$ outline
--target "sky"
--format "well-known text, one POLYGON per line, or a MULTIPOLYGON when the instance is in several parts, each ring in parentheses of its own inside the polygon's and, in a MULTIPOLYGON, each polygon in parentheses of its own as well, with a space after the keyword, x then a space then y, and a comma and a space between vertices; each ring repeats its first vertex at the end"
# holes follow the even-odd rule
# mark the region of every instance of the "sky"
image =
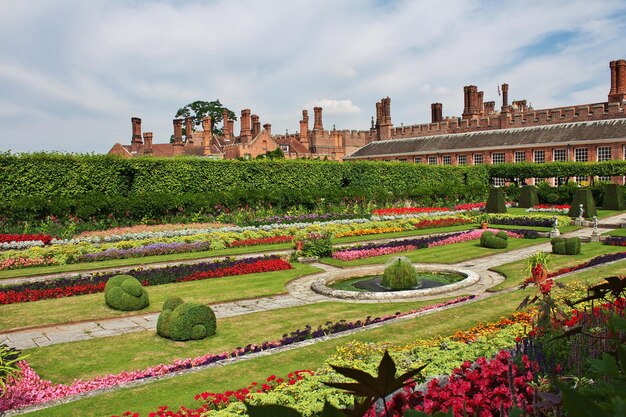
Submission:
POLYGON ((298 132, 302 109, 308 109, 312 129, 314 105, 323 107, 324 128, 366 130, 375 114, 375 102, 389 95, 393 126, 430 123, 430 103, 442 102, 444 116, 460 116, 463 110, 463 86, 473 84, 485 92, 485 101, 494 100, 499 107, 498 84, 509 83, 509 99, 527 99, 535 109, 606 101, 610 85, 609 61, 626 58, 626 1, 504 1, 264 0, 167 1, 117 0, 0 0, 0 152, 58 151, 80 153, 106 153, 116 142, 131 143, 131 117, 141 117, 143 131, 153 131, 155 144, 169 141, 174 115, 180 107, 197 100, 218 100, 238 115, 247 107, 260 116, 261 124, 271 123, 273 133, 298 132))

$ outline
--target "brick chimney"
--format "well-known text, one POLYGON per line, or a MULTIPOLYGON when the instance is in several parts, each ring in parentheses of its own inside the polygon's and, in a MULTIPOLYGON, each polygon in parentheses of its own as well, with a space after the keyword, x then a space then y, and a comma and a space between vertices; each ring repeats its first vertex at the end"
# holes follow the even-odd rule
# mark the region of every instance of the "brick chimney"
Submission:
POLYGON ((432 103, 431 106, 431 119, 432 123, 437 123, 441 122, 443 118, 442 115, 442 103, 432 103))
POLYGON ((202 137, 203 155, 211 155, 212 139, 212 120, 210 116, 205 116, 202 120, 202 124, 203 132, 202 137))
POLYGON ((495 101, 486 101, 488 102, 484 102, 483 109, 483 113, 486 115, 491 115, 495 113, 495 101))
POLYGON ((223 110, 223 135, 225 139, 230 139, 232 132, 228 117, 228 112, 227 110, 223 110))
POLYGON ((502 87, 502 104, 500 118, 500 127, 504 129, 509 128, 510 124, 510 108, 508 104, 508 87, 509 87, 507 83, 503 83, 501 89, 502 87))
POLYGON ((234 120, 228 120, 228 125, 229 139, 233 139, 232 138, 234 134, 234 120))
POLYGON ((131 149, 131 153, 136 153, 140 145, 142 145, 141 119, 136 117, 131 117, 132 130, 131 149))
POLYGON ((146 155, 151 155, 153 152, 152 144, 153 140, 153 133, 151 132, 145 132, 144 134, 143 132, 144 147, 143 151, 145 156, 146 155))
POLYGON ((309 149, 309 122, 308 111, 306 110, 302 110, 302 119, 300 122, 300 142, 309 149))
POLYGON ((174 119, 173 121, 174 133, 174 146, 183 146, 182 129, 183 120, 181 119, 174 119))
POLYGON ((379 113, 379 130, 378 134, 379 140, 387 140, 391 139, 391 130, 392 126, 390 105, 391 101, 389 97, 381 99, 380 103, 377 103, 377 113, 379 113))
POLYGON ((478 91, 477 94, 477 99, 476 110, 479 115, 482 116, 484 115, 484 103, 483 105, 484 92, 482 91, 478 91))
POLYGON ((463 119, 471 119, 479 116, 479 102, 477 86, 474 85, 464 86, 464 110, 462 116, 463 119))
POLYGON ((508 91, 509 87, 507 83, 503 83, 502 86, 502 109, 505 109, 503 108, 508 107, 508 91))
POLYGON ((322 107, 314 107, 314 125, 313 129, 316 130, 323 130, 323 126, 322 113, 323 110, 322 107))
POLYGON ((259 118, 259 116, 255 114, 254 113, 251 117, 252 121, 252 138, 256 138, 260 132, 261 128, 261 124, 259 118))
POLYGON ((513 106, 517 108, 516 112, 525 112, 527 109, 527 101, 525 100, 514 100, 512 103, 513 106))
POLYGON ((251 130, 251 126, 250 117, 251 109, 245 109, 241 111, 240 128, 241 128, 240 133, 240 141, 244 144, 248 144, 251 140, 252 135, 251 130))
POLYGON ((272 132, 271 131, 271 124, 267 123, 263 125, 263 127, 267 133, 271 136, 272 132))
POLYGON ((193 118, 189 117, 187 117, 186 119, 185 117, 186 142, 191 145, 193 145, 193 118))
POLYGON ((626 60, 622 59, 620 60, 612 61, 610 62, 611 76, 611 89, 609 93, 608 100, 610 102, 616 102, 620 103, 626 99, 626 60))

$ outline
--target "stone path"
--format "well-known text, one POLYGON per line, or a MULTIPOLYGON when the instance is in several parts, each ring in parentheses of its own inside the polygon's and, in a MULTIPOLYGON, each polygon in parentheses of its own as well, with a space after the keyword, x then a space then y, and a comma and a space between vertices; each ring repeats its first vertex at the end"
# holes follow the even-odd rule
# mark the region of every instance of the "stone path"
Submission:
MULTIPOLYGON (((156 323, 159 313, 151 313, 121 318, 117 318, 50 326, 0 333, 0 342, 4 341, 10 346, 20 349, 26 349, 62 343, 112 336, 141 331, 155 331, 156 323)), ((382 302, 377 300, 341 300, 320 295, 311 290, 311 284, 320 278, 328 278, 345 273, 348 270, 318 263, 312 264, 324 271, 292 281, 285 286, 289 294, 211 305, 217 317, 222 318, 303 305, 324 301, 345 302, 382 302)), ((507 252, 470 260, 445 267, 470 269, 479 274, 480 280, 474 285, 443 294, 418 297, 422 300, 440 298, 444 296, 477 295, 484 294, 487 289, 504 281, 504 277, 488 268, 528 258, 530 254, 539 250, 550 251, 550 243, 543 243, 507 252)), ((562 235, 568 237, 588 237, 592 231, 588 227, 562 235)), ((349 271, 366 274, 369 269, 381 268, 378 266, 363 266, 348 269, 349 271)), ((605 223, 617 220, 610 217, 605 223)), ((409 301, 406 299, 396 300, 402 302, 409 301)), ((259 254, 248 254, 245 256, 253 256, 259 254)))

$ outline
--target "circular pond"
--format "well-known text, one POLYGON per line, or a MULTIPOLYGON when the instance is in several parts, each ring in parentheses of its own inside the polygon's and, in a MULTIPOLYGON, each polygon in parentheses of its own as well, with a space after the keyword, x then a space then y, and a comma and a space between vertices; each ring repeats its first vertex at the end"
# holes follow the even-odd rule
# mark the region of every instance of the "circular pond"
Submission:
MULTIPOLYGON (((370 292, 405 291, 407 290, 394 290, 384 286, 381 283, 382 279, 382 275, 375 275, 371 276, 359 277, 336 281, 329 285, 329 288, 347 291, 370 292)), ((457 273, 423 271, 417 274, 417 285, 409 290, 433 288, 461 281, 467 276, 457 273)))
POLYGON ((479 275, 472 270, 452 268, 448 265, 414 264, 419 276, 423 277, 420 282, 421 286, 414 289, 392 291, 379 285, 386 265, 374 266, 370 267, 365 270, 361 268, 352 270, 347 269, 335 274, 326 274, 312 283, 310 288, 317 293, 329 297, 342 299, 387 301, 417 299, 421 297, 449 293, 473 285, 479 281, 479 275))

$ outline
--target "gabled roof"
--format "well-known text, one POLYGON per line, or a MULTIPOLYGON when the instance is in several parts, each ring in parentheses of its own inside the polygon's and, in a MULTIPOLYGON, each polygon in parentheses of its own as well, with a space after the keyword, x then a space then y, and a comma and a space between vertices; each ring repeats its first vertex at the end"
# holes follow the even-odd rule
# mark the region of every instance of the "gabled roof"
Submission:
POLYGON ((508 148, 573 144, 601 140, 626 140, 626 118, 537 126, 521 128, 504 129, 418 137, 383 141, 374 141, 345 157, 344 159, 353 159, 368 158, 397 155, 422 154, 451 151, 459 152, 486 149, 508 148))

